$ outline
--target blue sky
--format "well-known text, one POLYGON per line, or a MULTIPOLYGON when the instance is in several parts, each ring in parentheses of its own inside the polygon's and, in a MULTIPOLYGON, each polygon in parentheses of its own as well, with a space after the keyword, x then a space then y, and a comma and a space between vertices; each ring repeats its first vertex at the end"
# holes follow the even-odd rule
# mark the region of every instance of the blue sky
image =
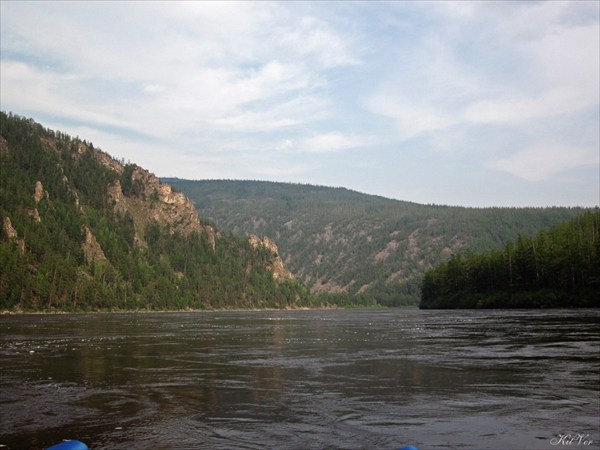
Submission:
POLYGON ((474 206, 594 206, 600 204, 599 2, 218 2, 33 2, 1 1, 1 110, 34 118, 46 126, 86 139, 110 154, 141 165, 158 175, 194 179, 254 179, 337 186, 413 202, 474 206))

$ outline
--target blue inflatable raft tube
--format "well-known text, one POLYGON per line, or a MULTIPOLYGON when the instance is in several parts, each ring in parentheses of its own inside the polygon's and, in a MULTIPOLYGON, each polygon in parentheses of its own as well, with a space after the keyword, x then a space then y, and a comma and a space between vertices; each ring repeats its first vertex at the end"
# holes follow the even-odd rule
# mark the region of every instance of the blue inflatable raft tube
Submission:
POLYGON ((77 440, 68 440, 61 443, 52 446, 47 448, 46 450, 89 450, 88 446, 82 442, 77 440))

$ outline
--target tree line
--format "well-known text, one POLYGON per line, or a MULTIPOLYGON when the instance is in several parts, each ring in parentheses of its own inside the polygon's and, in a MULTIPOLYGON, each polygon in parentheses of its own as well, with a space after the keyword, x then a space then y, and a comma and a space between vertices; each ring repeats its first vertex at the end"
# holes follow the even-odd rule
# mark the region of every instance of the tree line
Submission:
POLYGON ((421 285, 421 308, 537 308, 560 307, 600 307, 600 208, 592 211, 586 212, 572 220, 538 232, 535 236, 520 236, 500 249, 496 249, 486 253, 465 253, 452 256, 449 261, 442 263, 426 272, 421 285))

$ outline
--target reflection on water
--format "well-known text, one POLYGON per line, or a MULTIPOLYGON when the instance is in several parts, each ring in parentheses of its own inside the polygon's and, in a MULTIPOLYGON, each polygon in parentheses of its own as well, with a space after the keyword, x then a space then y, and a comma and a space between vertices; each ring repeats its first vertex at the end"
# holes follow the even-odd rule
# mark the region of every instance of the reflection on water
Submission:
POLYGON ((394 449, 409 443, 421 448, 534 449, 556 448, 551 440, 567 433, 588 435, 589 448, 599 448, 600 311, 428 311, 394 310, 292 311, 1 316, 0 443, 5 448, 42 448, 68 437, 83 440, 94 449, 130 448, 353 449, 394 449))

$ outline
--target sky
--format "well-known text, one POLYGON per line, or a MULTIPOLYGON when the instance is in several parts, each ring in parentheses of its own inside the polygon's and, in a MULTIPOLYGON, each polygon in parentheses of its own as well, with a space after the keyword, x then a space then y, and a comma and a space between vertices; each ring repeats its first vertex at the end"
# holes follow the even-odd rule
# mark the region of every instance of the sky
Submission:
POLYGON ((159 176, 193 179, 251 179, 333 186, 417 203, 471 206, 600 206, 600 148, 599 1, 499 2, 354 2, 76 2, 0 1, 0 110, 32 118, 45 126, 84 139, 117 158, 136 163, 159 176))

